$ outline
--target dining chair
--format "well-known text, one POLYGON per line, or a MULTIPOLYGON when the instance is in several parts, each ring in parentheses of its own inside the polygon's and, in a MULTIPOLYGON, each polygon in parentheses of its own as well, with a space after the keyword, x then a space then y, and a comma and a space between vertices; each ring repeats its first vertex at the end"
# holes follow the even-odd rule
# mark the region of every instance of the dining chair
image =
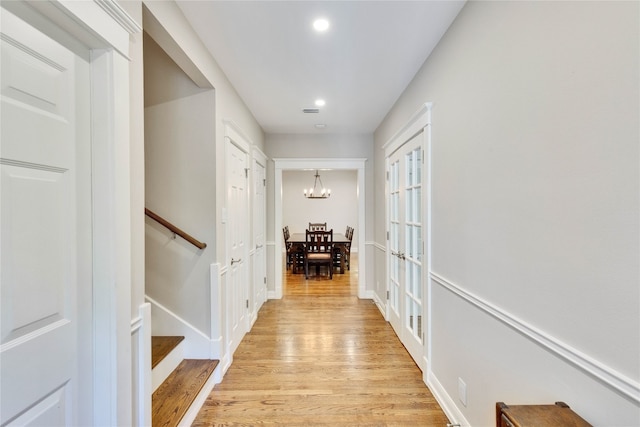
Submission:
POLYGON ((309 265, 315 265, 316 267, 317 274, 319 274, 319 269, 321 265, 326 265, 330 279, 333 277, 333 231, 332 229, 328 231, 316 231, 306 230, 306 235, 304 253, 304 262, 305 278, 309 279, 309 265))
POLYGON ((347 229, 345 235, 348 241, 344 246, 344 253, 347 269, 350 270, 350 259, 351 245, 353 237, 353 233, 354 231, 353 227, 347 226, 347 229))
POLYGON ((309 225, 308 230, 313 231, 326 231, 327 227, 327 223, 313 223, 309 222, 309 225))
POLYGON ((288 228, 288 226, 284 226, 286 227, 283 227, 283 236, 285 244, 286 254, 286 268, 288 269, 292 263, 291 255, 291 251, 292 243, 289 241, 290 235, 288 228))
POLYGON ((304 250, 302 244, 295 244, 289 240, 290 238, 290 234, 288 226, 284 226, 283 229, 283 235, 285 243, 286 255, 286 270, 292 265, 292 272, 296 273, 298 267, 303 267, 303 262, 304 250))
POLYGON ((342 259, 344 258, 344 264, 350 271, 350 257, 351 245, 353 234, 353 228, 348 225, 345 232, 345 236, 348 241, 340 244, 334 243, 333 258, 333 264, 334 268, 341 268, 342 259))

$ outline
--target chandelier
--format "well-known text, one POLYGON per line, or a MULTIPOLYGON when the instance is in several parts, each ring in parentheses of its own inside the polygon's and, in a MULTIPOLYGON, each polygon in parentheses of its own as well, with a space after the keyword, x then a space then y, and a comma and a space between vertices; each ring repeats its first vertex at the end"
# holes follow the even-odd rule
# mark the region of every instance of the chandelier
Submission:
POLYGON ((315 177, 314 186, 307 190, 305 187, 304 192, 304 196, 307 198, 318 199, 323 198, 327 198, 331 196, 331 189, 325 189, 321 180, 318 170, 316 170, 315 177), (318 181, 321 183, 318 189, 318 181))

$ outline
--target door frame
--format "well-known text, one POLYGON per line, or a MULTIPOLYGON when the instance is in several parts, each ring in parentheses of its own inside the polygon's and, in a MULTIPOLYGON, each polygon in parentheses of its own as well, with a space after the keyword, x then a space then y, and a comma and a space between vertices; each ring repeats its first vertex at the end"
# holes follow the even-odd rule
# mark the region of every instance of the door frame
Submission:
POLYGON ((275 290, 269 293, 270 299, 281 299, 283 295, 283 276, 282 259, 283 241, 279 233, 283 226, 282 221, 282 170, 324 169, 357 170, 357 191, 358 221, 356 225, 358 232, 357 246, 358 250, 358 298, 367 298, 365 286, 366 273, 365 230, 365 199, 366 195, 365 176, 365 163, 367 159, 361 158, 276 158, 272 160, 275 162, 274 200, 275 213, 274 218, 274 266, 275 290))
MULTIPOLYGON (((423 238, 425 254, 424 259, 425 264, 422 270, 422 294, 424 299, 422 316, 424 320, 423 327, 424 338, 423 343, 423 359, 418 364, 423 372, 423 376, 426 380, 431 358, 431 285, 430 281, 431 262, 431 205, 432 188, 431 181, 432 163, 431 148, 431 115, 432 103, 428 102, 421 105, 417 112, 382 146, 385 154, 385 171, 389 171, 389 160, 390 156, 416 135, 423 131, 423 140, 422 145, 424 157, 423 182, 427 183, 423 185, 422 215, 425 226, 423 230, 423 238)), ((389 220, 389 181, 385 178, 385 228, 388 228, 389 220)), ((389 266, 389 255, 390 251, 388 237, 385 246, 386 255, 385 270, 385 287, 388 292, 389 266)), ((389 306, 388 299, 384 298, 385 304, 385 318, 388 319, 389 306)), ((390 230, 386 229, 387 235, 390 230)))
POLYGON ((52 38, 69 37, 81 42, 90 50, 91 97, 90 102, 91 113, 92 209, 92 240, 93 250, 92 269, 91 334, 93 341, 91 375, 93 408, 90 422, 95 425, 127 425, 131 423, 133 402, 132 381, 144 384, 140 378, 132 378, 131 341, 131 206, 130 148, 129 37, 143 30, 114 0, 78 2, 67 0, 51 0, 46 2, 36 1, 2 2, 2 6, 52 38))

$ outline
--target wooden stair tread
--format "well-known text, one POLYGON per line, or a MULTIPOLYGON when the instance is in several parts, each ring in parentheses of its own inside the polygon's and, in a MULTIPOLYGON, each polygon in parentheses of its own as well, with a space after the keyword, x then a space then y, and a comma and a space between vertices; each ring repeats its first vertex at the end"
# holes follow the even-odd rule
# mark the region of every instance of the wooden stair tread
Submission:
POLYGON ((153 427, 168 427, 177 426, 218 364, 218 360, 185 359, 179 365, 159 387, 152 395, 152 423, 153 427))
POLYGON ((183 340, 184 340, 184 336, 152 336, 152 370, 160 362, 183 340))

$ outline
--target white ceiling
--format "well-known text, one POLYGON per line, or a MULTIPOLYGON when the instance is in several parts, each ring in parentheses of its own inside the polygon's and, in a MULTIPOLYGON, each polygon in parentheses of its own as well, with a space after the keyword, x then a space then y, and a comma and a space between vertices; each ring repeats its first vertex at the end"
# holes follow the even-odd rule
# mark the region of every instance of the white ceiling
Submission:
POLYGON ((451 0, 389 1, 196 1, 178 0, 179 6, 266 133, 373 133, 461 9, 465 2, 451 0), (330 20, 330 29, 323 33, 314 32, 312 23, 318 16, 330 20), (315 108, 314 102, 318 97, 327 101, 318 114, 303 114, 302 108, 315 108), (314 127, 318 123, 326 124, 326 128, 320 131, 314 127))

